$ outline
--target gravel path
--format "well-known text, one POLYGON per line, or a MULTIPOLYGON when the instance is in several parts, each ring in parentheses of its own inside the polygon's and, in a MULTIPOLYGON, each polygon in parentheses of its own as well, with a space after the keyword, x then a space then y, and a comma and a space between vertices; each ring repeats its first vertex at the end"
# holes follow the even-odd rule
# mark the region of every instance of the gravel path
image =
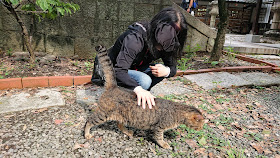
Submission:
MULTIPOLYGON (((135 137, 130 139, 116 128, 116 122, 109 122, 92 130, 94 137, 90 140, 85 140, 83 136, 83 129, 88 114, 90 114, 90 109, 95 107, 95 104, 89 107, 82 104, 77 104, 74 91, 80 88, 86 87, 67 87, 69 88, 61 90, 67 105, 63 107, 54 107, 46 109, 34 110, 28 110, 20 112, 8 113, 0 115, 0 158, 5 157, 37 157, 64 157, 68 158, 91 157, 125 157, 208 157, 224 157, 227 153, 223 150, 219 150, 213 146, 219 146, 228 149, 226 141, 230 141, 231 146, 239 147, 246 150, 245 153, 246 157, 255 157, 261 155, 274 156, 280 153, 279 140, 275 140, 276 145, 272 143, 271 152, 260 154, 249 144, 254 141, 232 135, 225 137, 224 133, 228 130, 217 126, 213 126, 208 122, 209 126, 204 129, 204 136, 211 134, 211 143, 200 145, 199 138, 197 135, 192 139, 185 139, 189 133, 180 128, 165 133, 165 139, 172 146, 173 150, 166 150, 158 147, 150 138, 149 131, 135 130, 135 137), (218 140, 220 144, 213 144, 214 140, 218 140)), ((240 89, 231 89, 219 92, 213 95, 213 91, 204 92, 198 87, 188 82, 183 82, 190 85, 185 85, 187 92, 184 97, 180 96, 173 99, 183 101, 192 105, 197 106, 200 101, 204 99, 215 99, 221 95, 227 96, 230 92, 231 102, 221 105, 236 107, 236 103, 241 99, 234 100, 235 96, 240 94, 240 89)), ((262 103, 263 106, 268 107, 266 113, 277 115, 277 119, 274 123, 275 131, 276 136, 279 136, 279 101, 280 91, 278 86, 272 89, 275 93, 268 94, 266 90, 261 93, 247 93, 247 103, 256 102, 262 103), (273 105, 274 108, 268 108, 273 105)), ((254 120, 248 116, 242 115, 248 119, 239 120, 240 123, 245 124, 249 126, 254 124, 254 120)), ((221 110, 221 113, 225 115, 231 113, 231 118, 240 117, 240 114, 233 111, 221 110)), ((178 81, 173 81, 176 86, 178 81)), ((204 115, 209 115, 205 111, 204 115)), ((171 92, 174 93, 174 88, 171 92)), ((241 90, 247 90, 246 88, 241 90)))

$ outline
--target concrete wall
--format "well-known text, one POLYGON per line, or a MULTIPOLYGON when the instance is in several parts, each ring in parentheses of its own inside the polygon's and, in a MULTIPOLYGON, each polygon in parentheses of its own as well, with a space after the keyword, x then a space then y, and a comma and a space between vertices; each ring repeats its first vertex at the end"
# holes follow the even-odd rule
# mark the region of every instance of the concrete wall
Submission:
MULTIPOLYGON (((64 56, 70 56, 77 55, 82 58, 92 57, 95 51, 94 47, 99 44, 102 44, 108 47, 114 44, 115 40, 122 32, 126 30, 129 25, 136 21, 143 20, 149 20, 159 11, 163 8, 168 6, 175 5, 171 0, 133 0, 84 0, 82 1, 76 1, 80 6, 81 10, 71 16, 67 16, 53 20, 44 19, 40 22, 36 21, 35 26, 35 30, 32 44, 36 51, 40 52, 40 51, 55 55, 64 56)), ((13 16, 8 12, 6 8, 0 5, 0 49, 5 50, 11 49, 14 51, 20 51, 25 50, 21 33, 21 29, 13 16)), ((208 50, 212 49, 209 43, 213 37, 202 33, 204 32, 194 27, 204 26, 204 24, 198 20, 195 24, 193 24, 196 19, 188 14, 184 15, 188 18, 189 23, 188 44, 192 46, 200 45, 202 50, 208 50)), ((29 28, 31 21, 30 17, 26 15, 21 15, 23 18, 26 25, 29 28)), ((179 6, 178 9, 182 9, 179 6)))

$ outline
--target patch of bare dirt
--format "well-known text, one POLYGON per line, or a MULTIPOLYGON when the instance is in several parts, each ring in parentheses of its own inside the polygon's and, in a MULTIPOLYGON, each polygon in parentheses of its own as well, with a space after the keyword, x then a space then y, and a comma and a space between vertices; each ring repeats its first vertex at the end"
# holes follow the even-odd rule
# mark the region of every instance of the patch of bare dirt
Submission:
MULTIPOLYGON (((68 76, 66 75, 75 76, 92 75, 92 71, 94 66, 94 59, 82 59, 62 57, 53 57, 43 62, 42 57, 37 58, 37 62, 35 64, 31 64, 28 60, 28 58, 20 58, 17 56, 11 54, 3 53, 0 59, 0 79, 7 78, 20 78, 25 77, 48 76, 68 76)), ((204 52, 198 52, 194 53, 187 53, 184 58, 178 61, 178 69, 183 70, 194 70, 212 68, 226 67, 241 66, 252 66, 257 64, 251 63, 237 59, 232 56, 228 56, 224 55, 220 58, 222 59, 218 62, 209 62, 210 55, 204 52)))
POLYGON ((43 62, 45 63, 37 62, 35 64, 31 64, 29 61, 23 60, 15 60, 15 56, 5 56, 2 58, 0 58, 0 79, 3 78, 18 78, 27 77, 48 76, 77 76, 90 75, 92 74, 94 59, 87 59, 89 60, 81 59, 77 59, 61 57, 55 57, 55 59, 51 61, 43 62))

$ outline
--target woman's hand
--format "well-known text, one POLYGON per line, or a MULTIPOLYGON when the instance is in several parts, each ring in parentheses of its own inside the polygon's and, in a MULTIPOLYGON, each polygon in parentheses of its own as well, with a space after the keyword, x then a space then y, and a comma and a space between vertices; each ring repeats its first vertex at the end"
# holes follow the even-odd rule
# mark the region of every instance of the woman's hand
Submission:
POLYGON ((142 101, 142 106, 144 110, 146 107, 146 102, 148 105, 150 110, 151 108, 152 110, 152 106, 155 106, 155 102, 154 99, 155 97, 148 91, 144 89, 140 86, 139 86, 135 88, 134 91, 136 93, 137 97, 137 101, 139 106, 140 106, 142 101))
POLYGON ((157 77, 167 77, 170 73, 170 69, 169 67, 165 67, 165 66, 161 64, 157 64, 154 66, 150 66, 150 70, 151 69, 153 75, 157 77))

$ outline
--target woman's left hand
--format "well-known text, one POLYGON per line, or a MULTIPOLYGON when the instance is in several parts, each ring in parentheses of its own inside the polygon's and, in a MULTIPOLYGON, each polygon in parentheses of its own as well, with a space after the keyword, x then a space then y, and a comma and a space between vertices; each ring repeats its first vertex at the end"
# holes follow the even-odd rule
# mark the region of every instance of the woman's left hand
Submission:
POLYGON ((170 71, 170 70, 169 68, 164 66, 165 65, 159 64, 154 65, 156 66, 150 66, 150 70, 151 69, 153 75, 157 77, 165 77, 169 75, 170 71))

